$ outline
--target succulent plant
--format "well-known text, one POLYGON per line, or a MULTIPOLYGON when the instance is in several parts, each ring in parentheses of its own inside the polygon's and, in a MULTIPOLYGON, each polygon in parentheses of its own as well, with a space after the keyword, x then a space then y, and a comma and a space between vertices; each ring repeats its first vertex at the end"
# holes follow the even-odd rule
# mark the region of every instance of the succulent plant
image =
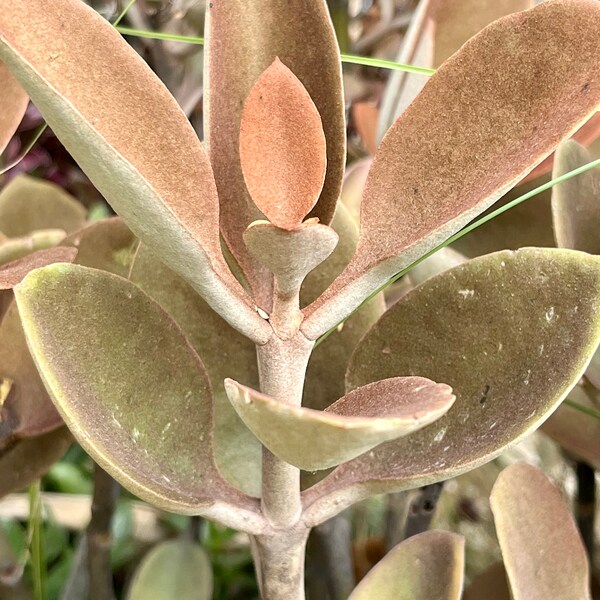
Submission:
MULTIPOLYGON (((14 290, 30 350, 49 393, 74 436, 100 465, 139 497, 173 512, 203 515, 251 535, 261 593, 266 598, 303 598, 303 556, 309 530, 362 498, 443 480, 481 465, 540 425, 578 382, 600 340, 600 257, 568 249, 530 249, 500 252, 474 259, 432 278, 405 295, 372 326, 354 349, 345 377, 346 391, 338 400, 323 394, 323 406, 301 405, 310 355, 345 332, 339 325, 401 270, 405 269, 499 199, 587 121, 600 106, 600 5, 594 0, 552 0, 492 23, 445 62, 381 140, 362 194, 359 241, 346 267, 317 295, 302 301, 303 285, 333 253, 339 236, 330 226, 338 203, 345 159, 344 119, 339 54, 324 0, 213 1, 208 3, 205 60, 205 149, 167 89, 107 22, 79 0, 22 0, 4 6, 0 16, 0 56, 73 157, 141 243, 131 266, 108 244, 108 256, 120 269, 59 263, 32 271, 14 290), (334 470, 302 492, 300 470, 334 470)), ((451 541, 446 563, 451 574, 461 565, 457 542, 451 541)), ((328 372, 321 362, 316 388, 328 372)))

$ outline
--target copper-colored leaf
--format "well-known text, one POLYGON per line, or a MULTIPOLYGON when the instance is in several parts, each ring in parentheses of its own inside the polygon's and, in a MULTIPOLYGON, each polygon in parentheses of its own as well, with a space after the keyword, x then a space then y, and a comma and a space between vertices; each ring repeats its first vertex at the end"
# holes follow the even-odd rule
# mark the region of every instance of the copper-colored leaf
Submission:
POLYGON ((322 188, 326 172, 326 155, 325 138, 319 114, 308 93, 296 76, 277 57, 254 84, 244 104, 240 129, 240 160, 245 182, 253 202, 274 225, 288 230, 295 229, 315 205, 322 188))
POLYGON ((402 437, 427 425, 446 413, 454 401, 451 388, 419 377, 386 379, 354 390, 323 411, 288 405, 229 379, 225 381, 225 387, 230 400, 240 417, 249 428, 271 452, 286 462, 308 471, 326 469, 352 459, 386 441, 402 437))
POLYGON ((539 469, 520 462, 509 467, 502 472, 495 483, 490 499, 497 532, 512 593, 513 600, 546 600, 553 598, 564 600, 590 600, 588 559, 573 518, 559 492, 539 469))
POLYGON ((156 249, 171 267, 189 280, 214 308, 253 338, 264 343, 270 335, 270 328, 255 312, 251 303, 228 269, 221 253, 218 222, 218 198, 209 160, 193 129, 174 99, 134 49, 130 47, 110 24, 80 0, 30 0, 26 2, 6 4, 0 14, 0 57, 19 80, 58 137, 100 191, 140 239, 156 249))
MULTIPOLYGON (((558 247, 575 249, 594 254, 600 254, 600 172, 597 168, 579 175, 555 186, 552 191, 552 209, 554 232, 558 247)), ((590 153, 576 142, 570 140, 558 147, 555 156, 553 178, 556 178, 587 163, 592 161, 590 153)))
POLYGON ((51 229, 58 229, 71 233, 84 225, 86 216, 86 209, 70 195, 55 184, 24 175, 20 175, 8 183, 0 193, 0 231, 10 238, 26 236, 38 230, 51 229))
POLYGON ((327 174, 320 198, 310 216, 317 216, 324 225, 331 222, 339 195, 346 157, 344 111, 339 50, 325 0, 313 0, 308 6, 305 0, 218 0, 207 4, 205 68, 205 98, 204 111, 206 139, 219 193, 221 228, 224 238, 264 309, 268 310, 269 285, 257 270, 257 265, 248 254, 241 236, 251 222, 261 218, 249 197, 242 174, 239 159, 239 131, 243 104, 256 80, 277 56, 298 77, 314 102, 322 119, 327 149, 327 174), (306 43, 309 31, 310 43, 306 43))
POLYGON ((510 592, 508 586, 504 565, 500 562, 493 565, 475 577, 465 592, 463 600, 511 600, 510 592))
POLYGON ((315 514, 327 515, 358 499, 374 494, 412 488, 452 477, 481 465, 539 426, 560 403, 580 378, 600 339, 600 258, 569 250, 545 249, 525 249, 513 253, 506 251, 475 259, 430 279, 398 301, 362 339, 353 356, 348 370, 347 383, 350 389, 389 377, 418 375, 449 384, 458 398, 451 410, 434 424, 406 438, 385 444, 370 453, 339 467, 323 481, 305 492, 307 505, 316 501, 315 514))
POLYGON ((69 263, 73 262, 77 254, 77 250, 74 248, 57 247, 38 251, 16 260, 0 266, 0 290, 11 289, 16 285, 31 271, 40 267, 59 262, 65 262, 69 263))
POLYGON ((349 600, 459 600, 462 593, 464 564, 464 538, 456 534, 434 530, 416 535, 397 545, 371 570, 350 595, 349 600))
POLYGON ((224 503, 235 503, 239 512, 246 515, 249 526, 256 525, 255 503, 224 482, 214 463, 212 446, 213 410, 209 381, 202 363, 179 328, 163 309, 129 281, 115 275, 75 265, 56 264, 36 271, 28 275, 14 291, 30 348, 50 394, 66 423, 85 450, 106 470, 126 487, 144 499, 168 510, 181 513, 218 514, 224 503))
POLYGON ((595 0, 552 0, 527 11, 511 15, 493 23, 472 39, 442 65, 417 98, 396 122, 380 145, 367 181, 361 207, 361 236, 357 252, 345 272, 309 311, 303 326, 306 335, 315 338, 331 327, 389 278, 449 236, 498 199, 550 153, 558 142, 572 134, 600 105, 600 46, 596 37, 600 26, 600 4, 595 0))
POLYGON ((215 405, 215 424, 214 439, 216 464, 226 479, 249 495, 261 496, 261 445, 236 414, 225 393, 223 382, 226 377, 238 379, 254 387, 259 387, 255 345, 232 328, 208 306, 204 300, 181 278, 158 260, 143 244, 139 246, 129 278, 164 308, 183 330, 191 344, 202 359, 211 382, 215 405))
POLYGON ((352 105, 352 117, 359 136, 364 146, 370 155, 375 155, 377 148, 376 132, 379 113, 377 106, 369 102, 357 102, 352 105))
POLYGON ((25 113, 29 100, 26 93, 4 65, 0 62, 0 88, 1 92, 0 105, 0 154, 3 152, 11 138, 15 132, 25 113))

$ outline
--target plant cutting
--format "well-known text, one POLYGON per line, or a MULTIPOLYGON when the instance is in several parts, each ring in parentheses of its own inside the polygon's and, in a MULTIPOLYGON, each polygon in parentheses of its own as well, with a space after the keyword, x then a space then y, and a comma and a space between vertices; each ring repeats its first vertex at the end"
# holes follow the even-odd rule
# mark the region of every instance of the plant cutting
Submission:
POLYGON ((386 135, 378 149, 363 193, 359 243, 347 266, 317 299, 301 304, 302 283, 334 250, 339 237, 330 227, 340 191, 345 150, 339 55, 324 1, 212 2, 208 4, 205 61, 205 148, 164 86, 111 26, 79 0, 30 0, 3 5, 0 14, 0 55, 59 138, 141 243, 127 276, 80 265, 57 264, 34 270, 14 290, 30 349, 50 395, 72 433, 96 461, 126 487, 149 502, 175 512, 202 515, 250 534, 261 593, 266 598, 303 598, 304 549, 309 530, 362 498, 440 481, 481 465, 540 425, 578 381, 600 340, 600 258, 572 250, 538 249, 496 253, 475 259, 429 280, 402 298, 369 330, 354 351, 346 373, 347 392, 322 411, 302 405, 306 369, 317 340, 335 328, 390 280, 491 205, 587 121, 600 106, 600 6, 593 0, 553 0, 491 24, 444 63, 386 135), (261 451, 224 459, 222 450, 236 446, 238 425, 214 427, 224 413, 226 397, 261 451), (241 378, 247 355, 247 344, 255 346, 258 384, 241 378), (301 491, 300 470, 325 471, 332 473, 301 491), (253 493, 231 475, 241 468, 255 474, 253 493), (180 284, 161 296, 161 271, 180 284))

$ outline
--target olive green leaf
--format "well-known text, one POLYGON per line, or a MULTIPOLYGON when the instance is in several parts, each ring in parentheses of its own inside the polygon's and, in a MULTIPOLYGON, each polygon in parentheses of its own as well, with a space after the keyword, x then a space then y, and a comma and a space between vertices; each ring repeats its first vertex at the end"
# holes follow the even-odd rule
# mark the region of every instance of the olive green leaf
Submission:
POLYGON ((589 580, 590 574, 587 556, 575 523, 560 493, 539 469, 523 463, 517 463, 504 470, 497 479, 491 494, 490 501, 505 566, 514 600, 546 600, 553 598, 564 600, 590 600, 589 580))
POLYGON ((515 252, 505 251, 478 258, 432 278, 400 299, 361 340, 349 364, 347 382, 349 390, 388 377, 417 375, 449 384, 458 398, 450 411, 435 423, 406 438, 387 443, 369 453, 335 469, 331 475, 305 493, 306 506, 316 501, 315 514, 325 515, 372 494, 409 489, 452 477, 488 462, 508 446, 538 427, 559 404, 581 377, 600 339, 600 258, 569 250, 547 249, 526 249, 515 252))
POLYGON ((318 217, 321 223, 328 225, 333 217, 340 190, 346 158, 344 107, 339 49, 325 0, 313 0, 308 8, 305 0, 230 0, 208 3, 206 25, 204 131, 219 194, 221 231, 229 248, 240 265, 260 304, 267 310, 270 277, 265 281, 265 271, 260 272, 258 266, 248 253, 241 236, 251 222, 262 218, 250 199, 241 171, 239 152, 239 141, 242 107, 254 83, 277 56, 305 86, 321 117, 326 140, 327 160, 327 174, 320 198, 310 216, 318 217), (310 31, 310 45, 305 42, 310 31))
POLYGON ((416 535, 397 545, 371 570, 350 595, 349 600, 459 600, 462 593, 464 564, 464 539, 459 535, 447 532, 434 530, 416 535))
POLYGON ((0 154, 3 152, 11 138, 16 131, 25 113, 29 99, 26 93, 7 68, 0 62, 0 91, 2 89, 0 103, 0 154))
POLYGON ((253 86, 244 104, 240 129, 240 161, 245 183, 252 200, 272 224, 290 231, 296 228, 315 205, 322 189, 326 173, 326 155, 325 138, 319 113, 305 88, 291 70, 277 59, 264 71, 253 86))
MULTIPOLYGON (((593 169, 555 186, 552 190, 552 212, 554 232, 557 245, 564 248, 569 248, 600 255, 600 235, 598 229, 600 222, 600 173, 599 169, 593 169)), ((553 177, 558 177, 587 163, 592 160, 590 153, 575 141, 568 141, 559 146, 555 154, 553 177)))
POLYGON ((39 230, 58 229, 71 233, 84 225, 86 217, 86 209, 70 195, 55 184, 45 181, 35 179, 25 175, 20 175, 8 183, 0 193, 0 231, 10 238, 22 237, 39 230))
POLYGON ((28 349, 16 304, 13 302, 7 310, 0 325, 0 447, 16 438, 30 437, 49 432, 61 425, 62 421, 47 393, 28 349))
POLYGON ((380 145, 367 180, 361 206, 361 236, 356 254, 344 272, 308 311, 301 331, 313 340, 331 328, 392 276, 447 238, 501 197, 550 153, 559 141, 568 137, 600 107, 600 46, 597 42, 597 32, 600 28, 600 3, 594 0, 554 0, 496 21, 473 38, 441 66, 416 99, 391 128, 380 145))
POLYGON ((493 565, 475 577, 465 592, 462 600, 511 600, 511 596, 509 591, 506 573, 503 562, 493 564, 493 565))
POLYGON ((61 458, 73 441, 72 435, 66 427, 61 427, 55 430, 37 437, 19 440, 0 455, 0 497, 17 491, 27 486, 38 479, 49 470, 51 466, 61 458))
POLYGON ((208 156, 190 124, 172 96, 138 54, 106 20, 79 0, 31 0, 25 3, 5 5, 0 14, 0 57, 26 90, 52 129, 101 193, 122 217, 139 239, 151 245, 172 268, 188 279, 213 307, 254 339, 263 343, 271 336, 270 327, 256 313, 251 301, 230 272, 222 256, 219 235, 219 208, 216 188, 208 156))
POLYGON ((211 382, 215 405, 215 422, 214 439, 216 464, 223 475, 228 481, 248 494, 254 496, 260 496, 261 486, 261 445, 236 414, 226 396, 223 382, 226 377, 238 379, 254 387, 259 387, 255 345, 236 331, 209 307, 206 303, 185 281, 163 264, 142 244, 137 251, 130 275, 130 279, 164 308, 183 330, 191 344, 202 359, 211 382))
POLYGON ((175 598, 179 600, 211 600, 213 591, 213 573, 209 558, 201 546, 195 543, 184 540, 170 540, 159 544, 146 555, 136 570, 127 594, 127 600, 171 600, 175 598))
POLYGON ((179 328, 164 310, 131 282, 112 274, 76 265, 57 264, 31 272, 14 291, 30 349, 47 388, 64 420, 84 449, 108 472, 129 489, 144 499, 172 512, 191 513, 209 513, 220 510, 222 503, 236 502, 238 512, 255 512, 255 503, 224 482, 214 464, 212 447, 213 409, 209 380, 202 363, 179 328))
POLYGON ((308 471, 327 469, 352 459, 384 442, 405 436, 433 422, 448 411, 455 399, 449 386, 435 383, 420 377, 388 379, 357 388, 337 401, 324 411, 288 405, 229 379, 225 380, 225 389, 232 404, 243 421, 264 445, 274 454, 286 462, 308 471))
POLYGON ((59 262, 65 262, 69 263, 73 262, 77 254, 77 250, 73 248, 56 247, 38 251, 16 260, 0 266, 0 290, 5 290, 13 288, 16 285, 32 270, 51 264, 59 262))

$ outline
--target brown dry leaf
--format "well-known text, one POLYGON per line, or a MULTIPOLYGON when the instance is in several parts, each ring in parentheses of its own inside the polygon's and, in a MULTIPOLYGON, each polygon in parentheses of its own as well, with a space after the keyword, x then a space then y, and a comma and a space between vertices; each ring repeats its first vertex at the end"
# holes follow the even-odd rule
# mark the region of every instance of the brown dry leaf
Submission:
POLYGON ((270 337, 271 329, 255 312, 252 303, 228 269, 221 252, 219 234, 219 208, 216 188, 209 160, 193 129, 174 99, 142 59, 107 21, 79 0, 30 0, 5 5, 0 14, 0 57, 24 87, 52 129, 101 193, 122 217, 139 239, 153 247, 171 267, 187 279, 217 311, 252 338, 263 343, 270 337))
POLYGON ((518 463, 507 468, 500 474, 493 488, 490 500, 497 532, 512 593, 513 600, 587 600, 591 599, 589 584, 590 573, 587 555, 573 518, 560 493, 539 469, 523 463, 518 463))
POLYGON ((27 94, 5 66, 0 62, 0 88, 1 92, 0 111, 0 154, 4 151, 10 140, 16 131, 25 113, 29 100, 27 94))
POLYGON ((346 270, 331 287, 308 311, 302 329, 308 337, 315 338, 329 329, 390 277, 451 235, 502 196, 550 153, 558 142, 574 133, 600 106, 600 46, 596 37, 600 26, 600 4, 595 0, 551 0, 526 11, 500 19, 474 37, 440 67, 418 97, 396 122, 382 141, 367 180, 361 207, 361 236, 356 254, 346 270))
POLYGON ((208 377, 202 364, 181 330, 163 309, 132 283, 115 275, 76 265, 56 264, 36 271, 28 275, 14 291, 30 348, 49 391, 65 422, 84 449, 108 472, 132 492, 163 509, 186 514, 218 514, 224 505, 231 503, 247 518, 249 527, 258 520, 258 505, 225 482, 213 462, 213 402, 208 377))
POLYGON ((245 182, 253 202, 274 225, 289 230, 297 228, 316 203, 322 188, 326 173, 326 155, 325 138, 320 116, 308 93, 296 76, 277 58, 257 79, 245 101, 240 128, 240 160, 245 182))
POLYGON ((15 286, 32 270, 55 263, 61 262, 72 263, 77 255, 77 250, 73 248, 56 247, 37 251, 24 257, 0 266, 0 290, 4 290, 11 289, 15 286))
POLYGON ((434 530, 416 535, 397 545, 372 569, 353 591, 348 600, 459 600, 462 592, 464 565, 464 538, 456 534, 434 530))
POLYGON ((243 104, 256 80, 277 56, 298 77, 314 102, 322 119, 327 147, 327 174, 320 198, 310 216, 318 217, 322 224, 331 223, 340 191, 346 157, 344 108, 339 50, 325 0, 313 0, 308 7, 306 0, 221 0, 208 3, 206 28, 204 130, 217 185, 221 207, 220 219, 223 237, 251 285, 258 303, 266 310, 270 309, 270 280, 249 255, 241 236, 251 222, 261 218, 249 197, 242 174, 239 159, 239 131, 243 104), (310 44, 305 42, 310 31, 310 44))
POLYGON ((326 479, 304 493, 309 517, 312 510, 320 518, 373 494, 410 489, 453 477, 490 461, 504 449, 538 427, 560 403, 580 378, 600 340, 600 258, 574 251, 553 249, 525 249, 514 253, 506 251, 484 256, 433 277, 399 300, 361 340, 350 362, 346 381, 350 389, 390 377, 417 375, 449 384, 458 398, 447 415, 415 434, 383 445, 369 453, 335 469, 326 479))
MULTIPOLYGON (((600 169, 593 169, 557 185, 552 190, 552 212, 554 231, 556 242, 559 247, 579 250, 593 254, 600 254, 600 169)), ((592 158, 589 152, 575 141, 568 141, 558 147, 555 156, 553 178, 559 177, 587 163, 591 162, 592 158)))
POLYGON ((455 399, 449 386, 418 377, 388 379, 373 383, 350 392, 323 411, 289 405, 229 379, 224 382, 229 399, 240 417, 261 442, 274 454, 284 461, 307 471, 327 469, 352 459, 384 442, 407 435, 436 420, 448 411, 455 399))

